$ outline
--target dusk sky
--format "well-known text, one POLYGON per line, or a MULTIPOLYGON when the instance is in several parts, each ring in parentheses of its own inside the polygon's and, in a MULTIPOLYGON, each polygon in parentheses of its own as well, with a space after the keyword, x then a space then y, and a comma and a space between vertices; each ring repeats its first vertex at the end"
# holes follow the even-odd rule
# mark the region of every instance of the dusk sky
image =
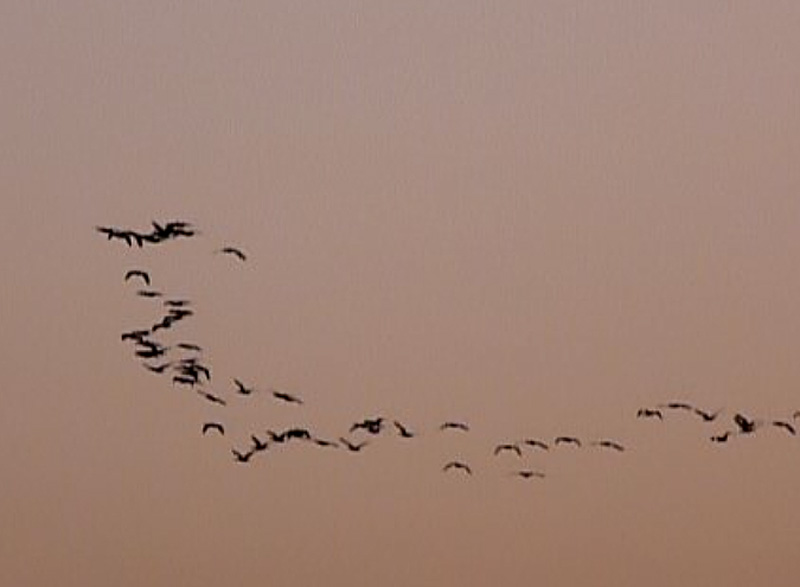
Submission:
POLYGON ((3 406, 0 412, 0 585, 86 587, 263 585, 318 586, 796 586, 800 578, 800 439, 772 422, 800 422, 800 279, 800 3, 785 1, 286 1, 0 1, 0 349, 3 406), (145 368, 121 333, 151 326, 164 315, 166 298, 189 298, 194 315, 154 335, 177 361, 179 342, 197 343, 213 376, 197 388, 227 400, 223 407, 145 368), (293 425, 323 437, 370 441, 360 453, 298 441, 272 447, 241 465, 230 452, 293 425), (95 226, 147 231, 170 220, 187 220, 199 234, 138 247, 105 238, 95 226), (352 423, 375 416, 402 421, 417 435, 348 433, 352 423), (709 424, 690 411, 663 408, 663 422, 636 413, 675 400, 720 414, 709 424), (551 449, 493 455, 498 443, 542 438, 551 449), (133 268, 147 270, 162 298, 138 297, 139 282, 123 278, 133 268), (280 402, 269 393, 273 387, 302 397, 302 406, 280 402), (756 420, 755 433, 737 434, 736 413, 756 420), (552 444, 560 434, 581 438, 582 448, 552 444), (469 432, 438 430, 448 420, 469 423, 469 432), (200 433, 210 420, 225 424, 225 435, 200 433), (469 464, 474 474, 441 468, 453 459, 469 464), (250 397, 237 394, 234 377, 257 388, 250 397), (604 438, 623 444, 623 453, 590 444, 604 438), (247 261, 217 251, 239 246, 247 261), (521 470, 541 472, 545 478, 520 479, 521 470), (733 430, 726 444, 709 439, 733 430))

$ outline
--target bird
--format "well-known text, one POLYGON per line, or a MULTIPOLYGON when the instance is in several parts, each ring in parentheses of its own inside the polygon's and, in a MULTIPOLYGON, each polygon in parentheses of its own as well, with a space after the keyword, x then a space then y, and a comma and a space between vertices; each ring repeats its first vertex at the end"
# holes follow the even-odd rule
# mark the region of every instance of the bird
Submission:
POLYGON ((729 438, 731 434, 730 430, 723 433, 718 435, 711 436, 710 439, 712 442, 719 443, 726 443, 729 438))
POLYGON ((313 441, 316 444, 323 447, 329 447, 338 448, 339 444, 334 441, 318 438, 314 438, 313 441))
POLYGON ((460 422, 455 422, 449 421, 441 424, 439 428, 443 431, 449 429, 465 431, 469 431, 469 427, 467 424, 460 422))
POLYGON ((231 451, 234 456, 236 461, 240 463, 248 463, 251 457, 255 454, 253 450, 251 450, 245 453, 241 453, 241 452, 235 449, 231 449, 231 451))
POLYGON ((252 449, 254 452, 258 452, 266 450, 268 448, 268 444, 266 442, 262 441, 255 435, 250 435, 253 442, 252 449))
POLYGON ((199 395, 210 402, 224 406, 228 403, 223 399, 211 393, 201 390, 196 390, 199 395))
POLYGON ((502 452, 507 451, 513 452, 517 454, 517 456, 522 457, 522 452, 520 448, 517 444, 507 443, 505 444, 501 444, 496 446, 494 450, 494 455, 497 456, 502 452))
POLYGON ((234 378, 233 380, 237 388, 237 392, 243 395, 249 395, 256 391, 252 388, 246 386, 243 382, 238 379, 234 378))
POLYGON ((743 415, 739 413, 734 415, 734 421, 739 428, 740 432, 744 434, 752 433, 755 429, 756 425, 755 421, 749 419, 743 415))
POLYGON ((657 409, 646 408, 642 408, 637 411, 637 418, 658 418, 659 420, 663 420, 663 415, 661 411, 657 409))
POLYGON ((452 469, 457 470, 463 470, 466 474, 472 475, 472 469, 466 464, 460 461, 451 461, 443 466, 442 471, 446 472, 452 469))
POLYGON ((133 269, 126 272, 124 279, 126 282, 130 279, 134 277, 138 277, 143 280, 145 284, 149 287, 151 284, 150 276, 146 271, 138 269, 133 269))
POLYGON ((403 424, 396 420, 394 420, 393 423, 399 434, 402 438, 412 438, 416 435, 403 425, 403 424))
POLYGON ((138 343, 145 344, 146 338, 150 334, 150 330, 132 330, 121 334, 121 341, 129 340, 133 340, 138 343))
POLYGON ((167 307, 177 308, 181 308, 190 305, 191 301, 184 299, 168 299, 163 302, 163 305, 167 307))
POLYGON ((698 408, 694 408, 694 413, 700 417, 705 422, 713 422, 721 412, 721 409, 714 412, 707 412, 703 410, 698 408))
POLYGON ((541 440, 535 439, 526 439, 522 441, 524 445, 530 446, 534 448, 539 448, 543 450, 549 450, 549 445, 541 440))
POLYGON ((355 423, 350 427, 349 432, 354 432, 360 429, 362 429, 373 435, 379 434, 383 429, 385 418, 381 417, 376 417, 378 418, 364 419, 363 421, 355 423))
POLYGON ((691 411, 695 408, 688 403, 682 402, 671 402, 660 406, 672 409, 679 409, 691 411))
POLYGON ((569 436, 560 436, 554 439, 554 445, 563 444, 573 444, 579 447, 583 446, 578 438, 569 436))
POLYGON ((340 436, 339 440, 349 451, 354 452, 358 452, 362 450, 368 443, 367 441, 363 441, 355 444, 340 436))
POLYGON ((198 344, 182 342, 175 345, 177 349, 178 348, 185 350, 191 351, 202 352, 202 349, 198 344))
POLYGON ((157 365, 151 365, 143 362, 144 367, 150 371, 159 374, 163 374, 167 368, 168 368, 172 365, 171 361, 157 365))
POLYGON ((239 249, 235 247, 230 246, 226 246, 218 250, 215 252, 226 254, 230 254, 235 256, 242 261, 246 261, 247 258, 244 252, 239 249))
POLYGON ((283 401, 289 403, 293 403, 301 405, 304 403, 302 399, 285 392, 283 392, 276 390, 272 390, 272 393, 275 398, 283 401))
POLYGON ((224 427, 221 423, 215 422, 207 422, 203 424, 202 430, 202 434, 204 435, 211 430, 215 430, 219 432, 220 435, 224 435, 225 431, 224 427))
POLYGON ((137 291, 137 295, 141 297, 150 298, 160 297, 163 295, 161 292, 153 290, 146 290, 142 289, 137 291))
POLYGON ((625 450, 624 446, 617 442, 610 440, 599 440, 601 441, 596 441, 592 443, 595 446, 606 448, 610 448, 619 452, 623 452, 625 450))
POLYGON ((192 387, 198 383, 198 381, 196 378, 186 375, 174 375, 172 378, 173 385, 176 384, 188 385, 188 386, 192 387))
POLYGON ((545 478, 545 474, 541 472, 537 471, 527 470, 520 470, 511 474, 514 476, 520 477, 524 479, 537 478, 545 478))
POLYGON ((783 428, 792 435, 796 435, 796 430, 794 426, 787 422, 783 421, 773 421, 772 424, 773 426, 783 428))

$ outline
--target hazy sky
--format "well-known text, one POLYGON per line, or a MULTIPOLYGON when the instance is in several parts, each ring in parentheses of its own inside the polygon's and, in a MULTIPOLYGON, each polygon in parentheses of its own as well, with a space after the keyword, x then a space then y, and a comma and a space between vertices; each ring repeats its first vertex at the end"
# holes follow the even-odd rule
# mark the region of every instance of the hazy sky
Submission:
POLYGON ((0 584, 17 586, 408 585, 689 586, 796 585, 800 572, 797 551, 800 440, 770 425, 718 447, 709 441, 738 411, 768 423, 800 410, 800 3, 785 1, 418 1, 394 2, 332 1, 59 2, 0 0, 0 301, 3 406, 0 419, 0 584), (151 325, 163 314, 158 301, 140 298, 122 276, 133 266, 150 270, 156 290, 191 299, 197 314, 162 336, 163 342, 197 341, 214 373, 208 388, 229 399, 221 409, 143 369, 119 333, 151 325), (359 455, 296 444, 260 455, 248 467, 233 463, 230 447, 247 447, 250 434, 301 424, 333 439, 358 419, 378 414, 400 419, 421 434, 410 443, 382 435, 359 455), (103 239, 96 224, 148 230, 151 220, 191 220, 202 234, 140 250, 103 239), (560 434, 617 439, 629 448, 622 455, 592 447, 493 457, 496 443, 532 436, 549 440, 560 434), (636 409, 674 399, 723 411, 718 422, 705 425, 689 414, 669 413, 663 423, 636 419, 636 409), (234 376, 265 390, 274 385, 304 397, 305 406, 282 406, 264 394, 248 399, 233 394, 234 376), (435 429, 447 418, 470 422, 469 434, 441 434, 435 429), (455 457, 470 463, 475 475, 443 474, 440 467, 455 457), (203 421, 225 421, 226 438, 200 435, 203 421), (227 243, 243 247, 246 263, 213 252, 227 243), (546 479, 525 481, 508 476, 520 467, 541 470, 546 479))

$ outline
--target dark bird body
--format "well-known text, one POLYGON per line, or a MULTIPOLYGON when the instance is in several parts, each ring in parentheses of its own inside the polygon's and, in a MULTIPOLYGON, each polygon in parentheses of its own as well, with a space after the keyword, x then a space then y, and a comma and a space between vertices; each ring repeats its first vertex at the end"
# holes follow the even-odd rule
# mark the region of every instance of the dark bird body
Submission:
POLYGON ((351 426, 349 432, 354 432, 360 429, 364 430, 370 434, 375 435, 379 434, 383 429, 385 420, 382 416, 377 418, 365 419, 363 421, 355 423, 351 426))
POLYGON ((515 453, 518 457, 522 457, 522 452, 519 446, 516 444, 506 443, 508 444, 501 444, 496 446, 494 450, 494 455, 496 456, 505 451, 511 452, 515 453))
POLYGON ((469 427, 467 424, 460 422, 444 422, 439 427, 442 431, 450 429, 455 430, 465 431, 469 431, 469 427))
POLYGON ((787 422, 783 421, 773 421, 772 424, 773 426, 785 429, 786 431, 792 435, 796 435, 796 430, 794 426, 787 422))
POLYGON ((150 275, 145 271, 137 269, 132 269, 126 273, 124 278, 126 282, 132 278, 137 277, 144 281, 145 284, 149 287, 151 284, 150 275))
POLYGON ((719 410, 712 412, 707 412, 696 407, 693 411, 697 415, 705 422, 713 422, 718 416, 722 412, 719 410))
POLYGON ((537 471, 527 470, 520 470, 512 474, 515 476, 520 477, 524 479, 539 478, 544 478, 545 474, 541 472, 537 471))
POLYGON ((242 261, 246 261, 247 257, 241 250, 235 247, 228 246, 221 248, 216 252, 224 254, 229 254, 235 256, 242 261))
POLYGON ((338 438, 342 444, 351 452, 357 452, 361 451, 364 447, 368 445, 368 441, 363 441, 359 443, 353 443, 342 437, 338 438))
POLYGON ((445 473, 446 472, 452 469, 453 470, 461 470, 470 475, 472 475, 472 469, 466 464, 460 461, 451 461, 444 465, 442 469, 445 473))
POLYGON ((412 432, 400 422, 394 419, 393 423, 400 436, 407 439, 412 438, 416 435, 412 432))
POLYGON ((211 393, 207 392, 203 390, 196 390, 198 394, 208 401, 219 405, 226 406, 227 402, 223 399, 211 393))
POLYGON ((272 393, 275 398, 279 400, 283 401, 287 403, 292 403, 302 405, 303 403, 302 399, 285 392, 282 392, 277 390, 273 390, 272 393))
POLYGON ((554 439, 554 445, 563 444, 572 444, 580 447, 582 446, 581 442, 578 438, 574 437, 566 436, 560 436, 554 439))
POLYGON ((220 435, 224 435, 225 431, 224 427, 221 423, 215 422, 208 422, 203 425, 202 430, 202 434, 204 435, 211 430, 216 430, 220 435))
POLYGON ((661 411, 657 409, 642 408, 637 411, 637 418, 658 418, 659 420, 663 420, 663 416, 661 411))
POLYGON ((250 459, 255 453, 252 449, 246 453, 242 453, 236 449, 232 449, 231 451, 237 463, 248 463, 250 459))
POLYGON ((612 449, 622 453, 625 449, 624 446, 619 443, 615 441, 609 440, 601 440, 591 443, 595 446, 612 449))
POLYGON ((522 441, 525 445, 535 448, 539 448, 543 450, 549 450, 549 445, 541 440, 535 439, 527 439, 522 441))
POLYGON ((756 425, 755 421, 749 419, 743 415, 739 413, 734 415, 734 423, 738 426, 740 433, 744 434, 748 434, 754 432, 756 425))

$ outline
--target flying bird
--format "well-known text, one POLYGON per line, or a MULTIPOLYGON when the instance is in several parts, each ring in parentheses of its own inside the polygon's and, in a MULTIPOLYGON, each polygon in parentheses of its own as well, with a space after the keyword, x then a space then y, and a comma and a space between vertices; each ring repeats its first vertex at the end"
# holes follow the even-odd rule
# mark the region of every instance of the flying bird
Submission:
POLYGON ((671 409, 680 409, 689 411, 693 411, 694 407, 687 403, 683 402, 671 402, 661 406, 661 407, 665 407, 671 409))
POLYGON ((273 390, 272 393, 275 398, 283 401, 289 403, 293 403, 301 405, 305 402, 301 399, 288 393, 282 392, 277 390, 273 390))
POLYGON ((625 450, 624 446, 617 442, 610 440, 599 440, 601 441, 596 441, 592 443, 595 446, 612 449, 622 453, 625 450))
POLYGON ((266 450, 268 448, 268 444, 266 442, 262 441, 255 435, 250 435, 253 442, 252 449, 254 452, 258 452, 266 450))
POLYGON ((696 408, 693 410, 696 415, 699 415, 704 422, 713 422, 721 412, 721 409, 714 412, 707 412, 698 408, 696 408))
POLYGON ((160 297, 163 295, 161 292, 153 290, 138 290, 137 293, 140 297, 151 298, 160 297))
POLYGON ((382 431, 385 420, 382 416, 377 418, 365 419, 361 422, 354 423, 350 428, 349 432, 354 432, 360 429, 362 429, 373 435, 377 435, 382 431))
POLYGON ((578 438, 569 436, 560 436, 554 439, 554 445, 563 444, 573 444, 579 447, 583 446, 578 438))
POLYGON ((224 406, 228 403, 223 399, 211 393, 201 390, 196 390, 197 393, 210 402, 224 406))
POLYGON ((134 277, 138 277, 143 280, 146 285, 150 287, 151 283, 150 276, 146 271, 137 269, 128 270, 124 278, 126 282, 134 277))
POLYGON ((230 246, 226 246, 216 251, 218 253, 228 254, 236 256, 240 261, 246 261, 247 258, 244 252, 239 249, 235 247, 230 246))
POLYGON ((325 439, 318 438, 314 438, 313 441, 316 444, 323 447, 329 447, 338 448, 339 444, 334 441, 330 441, 325 439))
POLYGON ((202 430, 202 434, 204 435, 211 430, 216 430, 220 435, 224 435, 225 431, 224 427, 221 423, 215 422, 208 422, 203 425, 202 430))
POLYGON ((171 361, 157 365, 151 365, 143 362, 144 367, 150 371, 157 374, 162 374, 172 365, 171 361))
POLYGON ((740 432, 744 434, 752 433, 756 428, 756 424, 754 420, 750 420, 742 414, 738 413, 734 415, 734 421, 739 428, 740 432))
POLYGON ((248 462, 255 452, 251 450, 245 453, 242 453, 236 449, 231 449, 232 454, 235 458, 236 462, 243 463, 248 463, 248 462))
POLYGON ((539 448, 543 450, 549 450, 549 445, 541 440, 535 439, 526 439, 522 441, 524 445, 530 446, 534 448, 539 448))
POLYGON ((773 426, 782 428, 792 435, 796 435, 796 430, 794 426, 787 422, 783 421, 773 421, 772 424, 773 426))
POLYGON ((520 477, 524 479, 537 478, 545 478, 545 474, 541 472, 537 471, 527 470, 520 470, 511 474, 514 476, 520 477))
POLYGON ((663 415, 661 411, 657 409, 646 408, 642 408, 637 411, 637 418, 658 418, 659 420, 663 420, 663 415))
POLYGON ((442 471, 446 472, 452 469, 457 470, 461 470, 470 475, 472 475, 472 469, 466 464, 460 461, 451 461, 443 466, 442 471))
POLYGON ((730 431, 729 431, 724 432, 724 433, 710 437, 711 441, 717 443, 723 443, 727 442, 730 437, 731 433, 730 431))
POLYGON ((202 352, 202 348, 198 345, 193 343, 187 343, 183 342, 175 345, 177 349, 178 348, 189 351, 202 352))
POLYGON ((518 457, 522 457, 522 452, 520 448, 517 444, 508 443, 506 444, 501 444, 496 446, 494 450, 494 455, 496 456, 500 454, 501 452, 508 451, 516 453, 518 457))
POLYGON ((455 422, 449 421, 441 424, 439 428, 443 431, 449 429, 465 431, 469 431, 469 427, 467 424, 460 422, 455 422))
POLYGON ((363 441, 359 443, 355 444, 342 437, 338 438, 342 444, 344 444, 347 449, 352 452, 358 452, 362 450, 368 443, 367 441, 363 441))
POLYGON ((168 299, 163 302, 164 306, 174 308, 181 308, 190 305, 191 301, 184 299, 168 299))
POLYGON ((233 380, 237 388, 237 392, 243 395, 250 395, 255 391, 254 388, 247 387, 243 382, 238 379, 233 378, 233 380))
POLYGON ((412 438, 416 435, 403 425, 403 424, 396 420, 394 420, 393 423, 399 434, 403 438, 412 438))

